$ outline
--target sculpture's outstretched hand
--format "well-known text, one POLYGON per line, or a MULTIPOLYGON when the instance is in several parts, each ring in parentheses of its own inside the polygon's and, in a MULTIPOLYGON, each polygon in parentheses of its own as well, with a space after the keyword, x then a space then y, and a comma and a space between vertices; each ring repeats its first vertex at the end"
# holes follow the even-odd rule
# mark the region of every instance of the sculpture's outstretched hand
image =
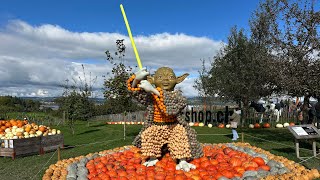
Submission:
POLYGON ((176 164, 176 170, 182 170, 188 172, 191 170, 189 169, 196 169, 196 166, 185 161, 186 160, 181 160, 177 166, 176 164))
POLYGON ((135 73, 135 78, 133 82, 132 87, 136 87, 136 86, 139 82, 140 81, 146 79, 146 78, 149 74, 150 73, 146 71, 146 68, 143 68, 141 69, 135 73))
POLYGON ((141 80, 139 88, 140 87, 142 90, 143 88, 146 92, 150 92, 155 94, 159 96, 160 96, 160 94, 158 90, 152 86, 152 85, 149 81, 145 80, 141 80))
POLYGON ((145 166, 149 167, 150 166, 154 166, 159 160, 156 158, 150 158, 149 160, 142 164, 145 166))

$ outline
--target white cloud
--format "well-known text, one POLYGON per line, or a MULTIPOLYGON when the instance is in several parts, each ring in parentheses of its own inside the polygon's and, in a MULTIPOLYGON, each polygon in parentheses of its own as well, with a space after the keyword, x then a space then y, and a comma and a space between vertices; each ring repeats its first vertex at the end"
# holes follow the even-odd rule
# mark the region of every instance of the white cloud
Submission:
MULTIPOLYGON (((85 71, 88 79, 91 71, 91 78, 98 77, 94 87, 98 96, 102 96, 103 78, 101 77, 111 70, 111 66, 106 60, 104 52, 107 50, 114 52, 116 48, 114 43, 118 39, 125 39, 126 51, 125 61, 132 66, 136 66, 136 60, 128 37, 124 35, 116 33, 99 32, 95 33, 81 32, 71 32, 59 26, 47 24, 39 26, 33 26, 25 22, 18 20, 10 21, 5 27, 0 27, 0 95, 29 96, 60 96, 63 90, 60 86, 64 83, 66 79, 79 79, 79 75, 83 80, 83 74, 81 64, 85 64, 85 71)), ((196 37, 183 34, 177 34, 162 33, 148 36, 138 36, 134 37, 143 65, 152 71, 162 66, 168 66, 173 68, 178 76, 187 71, 191 76, 176 87, 181 88, 186 96, 194 96, 198 94, 192 87, 201 65, 200 59, 214 56, 223 43, 219 41, 214 41, 205 37, 196 37)))

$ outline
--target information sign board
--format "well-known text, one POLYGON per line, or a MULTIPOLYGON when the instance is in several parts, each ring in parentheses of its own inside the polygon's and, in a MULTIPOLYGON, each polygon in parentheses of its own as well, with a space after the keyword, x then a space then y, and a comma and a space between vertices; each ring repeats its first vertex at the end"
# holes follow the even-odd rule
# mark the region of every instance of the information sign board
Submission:
POLYGON ((296 139, 315 139, 320 138, 320 132, 314 125, 308 124, 304 124, 306 125, 302 125, 288 126, 289 131, 294 135, 296 139))

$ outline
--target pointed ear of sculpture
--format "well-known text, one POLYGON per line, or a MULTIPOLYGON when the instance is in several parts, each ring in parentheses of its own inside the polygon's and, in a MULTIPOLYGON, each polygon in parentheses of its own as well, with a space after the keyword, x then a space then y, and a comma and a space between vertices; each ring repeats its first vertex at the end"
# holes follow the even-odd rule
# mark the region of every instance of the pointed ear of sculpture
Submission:
POLYGON ((182 75, 177 77, 176 80, 177 78, 177 84, 182 82, 182 81, 190 74, 186 73, 182 75))
POLYGON ((154 84, 154 77, 152 76, 147 76, 147 80, 152 84, 154 84))

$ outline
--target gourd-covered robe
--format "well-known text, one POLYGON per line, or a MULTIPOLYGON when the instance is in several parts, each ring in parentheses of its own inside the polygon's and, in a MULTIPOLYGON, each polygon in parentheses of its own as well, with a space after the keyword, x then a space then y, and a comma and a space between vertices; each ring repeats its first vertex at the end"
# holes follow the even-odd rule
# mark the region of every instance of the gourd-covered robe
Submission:
POLYGON ((183 159, 181 158, 192 159, 202 157, 203 155, 202 147, 196 138, 196 131, 190 127, 186 121, 182 117, 182 111, 186 105, 186 100, 180 91, 163 91, 159 88, 156 89, 160 92, 160 97, 154 94, 146 92, 139 88, 130 88, 134 78, 132 76, 128 81, 128 88, 139 102, 147 106, 147 116, 143 127, 138 135, 133 142, 134 145, 141 148, 142 155, 152 157, 161 157, 161 149, 163 145, 167 144, 172 158, 177 159, 183 159))

